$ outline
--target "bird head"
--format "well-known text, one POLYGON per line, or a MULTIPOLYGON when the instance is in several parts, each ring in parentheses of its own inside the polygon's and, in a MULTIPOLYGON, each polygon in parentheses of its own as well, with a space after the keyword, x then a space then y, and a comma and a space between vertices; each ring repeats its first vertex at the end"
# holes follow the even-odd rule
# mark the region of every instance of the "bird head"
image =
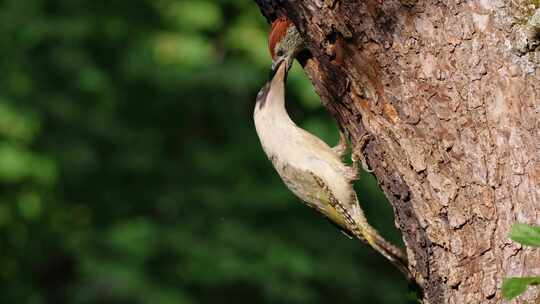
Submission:
POLYGON ((297 29, 290 19, 284 17, 280 17, 273 22, 271 31, 269 35, 269 48, 272 58, 272 74, 274 74, 282 63, 286 63, 287 71, 292 65, 293 61, 296 56, 303 48, 303 41, 297 29))

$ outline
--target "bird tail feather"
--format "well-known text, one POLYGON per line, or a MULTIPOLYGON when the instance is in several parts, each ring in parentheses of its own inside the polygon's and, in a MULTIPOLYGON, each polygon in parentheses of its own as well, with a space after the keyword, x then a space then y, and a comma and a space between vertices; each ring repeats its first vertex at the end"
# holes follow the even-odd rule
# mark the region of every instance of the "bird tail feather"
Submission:
POLYGON ((360 206, 360 204, 357 199, 356 209, 355 207, 353 211, 354 215, 354 220, 357 224, 353 228, 354 234, 363 241, 367 242, 370 246, 386 258, 408 277, 411 275, 408 269, 408 263, 406 255, 402 249, 389 242, 377 232, 378 231, 369 224, 360 206))

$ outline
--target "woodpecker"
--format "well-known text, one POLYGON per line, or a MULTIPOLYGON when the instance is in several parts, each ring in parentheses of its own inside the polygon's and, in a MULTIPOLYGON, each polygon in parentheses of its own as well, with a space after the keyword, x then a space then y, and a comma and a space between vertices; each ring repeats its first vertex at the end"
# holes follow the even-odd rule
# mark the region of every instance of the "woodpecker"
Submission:
POLYGON ((357 169, 356 160, 353 155, 353 166, 348 166, 341 161, 347 149, 346 137, 340 132, 340 143, 333 149, 320 139, 299 127, 290 119, 285 107, 285 85, 287 74, 295 57, 304 47, 302 39, 294 24, 289 19, 281 18, 273 22, 269 38, 269 46, 272 59, 271 78, 258 94, 254 111, 254 123, 263 149, 288 189, 292 192, 310 207, 316 210, 349 234, 367 243, 394 264, 408 276, 406 257, 401 250, 384 239, 368 222, 361 208, 352 184, 357 178, 357 169))

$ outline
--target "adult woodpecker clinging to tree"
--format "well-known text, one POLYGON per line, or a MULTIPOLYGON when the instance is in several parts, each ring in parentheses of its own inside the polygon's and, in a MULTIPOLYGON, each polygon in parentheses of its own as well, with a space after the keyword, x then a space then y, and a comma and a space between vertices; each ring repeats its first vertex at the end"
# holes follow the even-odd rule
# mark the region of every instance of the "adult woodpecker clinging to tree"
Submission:
POLYGON ((357 167, 355 161, 353 166, 347 166, 341 160, 348 148, 344 136, 340 135, 340 143, 333 149, 319 138, 300 128, 290 119, 285 107, 285 87, 286 77, 295 57, 303 48, 303 41, 298 31, 292 22, 284 17, 273 22, 269 40, 270 52, 272 56, 272 67, 271 78, 258 94, 254 112, 255 126, 263 149, 288 188, 305 203, 322 214, 345 231, 366 242, 389 260, 408 276, 408 270, 405 256, 401 250, 384 239, 368 222, 359 203, 352 184, 357 178, 357 167))

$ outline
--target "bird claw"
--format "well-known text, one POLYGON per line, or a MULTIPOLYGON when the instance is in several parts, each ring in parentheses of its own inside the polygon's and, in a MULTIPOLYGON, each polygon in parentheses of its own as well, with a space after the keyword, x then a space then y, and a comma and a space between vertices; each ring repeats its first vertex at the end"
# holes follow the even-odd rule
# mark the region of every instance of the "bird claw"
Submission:
POLYGON ((342 131, 340 131, 339 134, 339 141, 337 145, 332 148, 332 149, 340 158, 341 159, 344 157, 347 151, 348 147, 346 137, 342 131))
MULTIPOLYGON (((356 152, 354 148, 351 156, 352 164, 345 173, 348 179, 352 182, 358 180, 359 176, 359 162, 365 171, 372 173, 373 171, 368 165, 365 157, 362 152, 356 152)), ((345 135, 340 129, 339 136, 339 143, 331 149, 342 159, 345 155, 347 151, 348 147, 347 140, 345 135)), ((358 145, 357 151, 362 151, 369 140, 372 136, 366 133, 362 136, 358 145)))
POLYGON ((367 163, 367 161, 363 153, 362 152, 366 145, 369 140, 372 136, 370 134, 366 133, 360 139, 360 141, 358 145, 359 146, 357 150, 353 151, 351 158, 353 162, 353 168, 355 168, 357 172, 358 170, 358 162, 360 162, 364 170, 369 173, 372 173, 374 170, 369 167, 367 163), (360 151, 361 152, 356 152, 356 151, 360 151))
POLYGON ((355 171, 358 171, 359 167, 359 162, 361 165, 363 170, 364 170, 369 173, 372 173, 374 170, 369 167, 367 163, 367 161, 364 155, 360 153, 354 153, 351 155, 352 163, 353 161, 352 169, 353 167, 355 171))

